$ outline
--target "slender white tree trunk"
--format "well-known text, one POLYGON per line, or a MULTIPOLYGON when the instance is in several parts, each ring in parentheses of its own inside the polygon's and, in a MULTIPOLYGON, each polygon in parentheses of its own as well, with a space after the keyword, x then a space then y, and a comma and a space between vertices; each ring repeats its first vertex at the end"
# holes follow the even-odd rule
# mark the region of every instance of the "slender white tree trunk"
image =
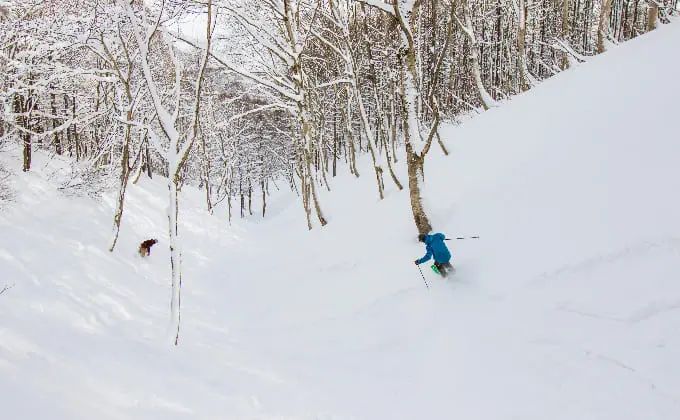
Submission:
MULTIPOLYGON (((171 266, 171 298, 170 309, 172 330, 175 345, 178 344, 179 331, 180 327, 181 282, 182 278, 181 263, 181 252, 178 225, 179 196, 178 185, 173 176, 168 179, 169 200, 168 215, 170 260, 171 266)), ((178 167, 169 168, 172 174, 176 174, 178 167)))
POLYGON ((462 30, 468 38, 470 42, 470 59, 474 80, 483 106, 485 110, 498 106, 498 104, 487 91, 483 83, 481 75, 481 67, 479 61, 479 46, 475 36, 469 4, 469 0, 465 0, 463 4, 464 16, 464 25, 457 17, 456 19, 462 30))
POLYGON ((527 61, 526 44, 527 22, 527 9, 525 0, 518 0, 519 4, 515 3, 516 12, 518 21, 517 42, 520 78, 522 91, 526 91, 535 85, 537 82, 529 71, 527 61))

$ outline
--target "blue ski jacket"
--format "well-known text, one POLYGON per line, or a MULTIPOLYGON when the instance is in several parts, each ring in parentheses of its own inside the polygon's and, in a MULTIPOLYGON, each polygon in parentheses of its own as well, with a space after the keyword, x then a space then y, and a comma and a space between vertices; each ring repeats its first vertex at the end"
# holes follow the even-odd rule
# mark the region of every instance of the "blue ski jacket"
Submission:
POLYGON ((416 261, 421 264, 430 260, 430 258, 434 257, 435 262, 442 264, 449 262, 451 258, 451 254, 444 242, 445 235, 441 233, 437 233, 425 236, 424 242, 426 246, 426 255, 416 261))

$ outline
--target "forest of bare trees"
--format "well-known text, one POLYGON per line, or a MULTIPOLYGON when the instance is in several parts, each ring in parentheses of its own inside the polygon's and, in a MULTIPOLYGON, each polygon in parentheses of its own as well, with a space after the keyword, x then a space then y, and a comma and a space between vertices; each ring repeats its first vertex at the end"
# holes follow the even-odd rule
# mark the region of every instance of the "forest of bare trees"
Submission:
POLYGON ((299 194, 311 229, 314 223, 326 224, 317 188, 330 188, 329 178, 337 175, 339 161, 356 176, 371 177, 382 200, 385 181, 411 192, 417 228, 428 230, 428 219, 416 202, 424 157, 435 146, 447 153, 437 131, 438 122, 492 107, 577 62, 665 23, 678 12, 677 0, 438 0, 407 1, 357 0, 157 1, 144 7, 142 1, 47 0, 0 2, 0 108, 0 135, 4 143, 18 142, 23 149, 23 170, 30 171, 32 150, 41 149, 87 163, 90 172, 107 173, 120 190, 116 226, 123 214, 126 185, 156 173, 170 178, 179 191, 187 182, 204 189, 207 209, 226 199, 244 217, 257 202, 265 213, 268 185, 272 179, 285 178, 299 194), (366 152, 373 161, 373 174, 359 174, 356 158, 366 152), (409 180, 399 180, 391 165, 401 158, 408 160, 409 180), (177 30, 192 21, 196 31, 177 30))
POLYGON ((376 185, 376 195, 383 200, 386 183, 408 191, 416 229, 423 234, 432 228, 419 196, 428 152, 448 153, 438 131, 439 123, 488 109, 589 57, 669 22, 680 10, 676 0, 156 0, 0 0, 0 146, 15 144, 22 149, 22 170, 30 172, 32 153, 37 150, 71 158, 83 185, 103 183, 118 193, 110 250, 114 249, 125 207, 126 188, 146 177, 162 176, 168 179, 169 224, 173 273, 173 309, 178 303, 181 278, 178 222, 180 190, 187 184, 203 190, 207 212, 223 201, 229 205, 224 219, 251 214, 257 205, 265 217, 269 184, 282 180, 299 195, 309 229, 327 222, 318 190, 332 188, 331 179, 343 169, 376 185), (372 160, 371 172, 360 172, 356 160, 364 154, 372 160), (403 158, 409 179, 400 179, 392 166, 403 158))

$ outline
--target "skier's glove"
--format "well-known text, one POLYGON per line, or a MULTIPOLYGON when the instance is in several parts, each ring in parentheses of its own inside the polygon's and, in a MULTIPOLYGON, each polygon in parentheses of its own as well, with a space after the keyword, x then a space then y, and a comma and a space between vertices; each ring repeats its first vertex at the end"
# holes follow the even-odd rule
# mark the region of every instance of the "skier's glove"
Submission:
POLYGON ((418 260, 414 260, 414 264, 417 265, 418 265, 418 260))

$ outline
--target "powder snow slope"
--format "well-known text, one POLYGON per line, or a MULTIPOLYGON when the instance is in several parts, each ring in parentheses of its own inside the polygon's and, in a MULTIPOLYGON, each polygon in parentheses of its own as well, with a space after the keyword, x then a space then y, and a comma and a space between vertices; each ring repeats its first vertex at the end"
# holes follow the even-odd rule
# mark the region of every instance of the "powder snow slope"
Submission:
MULTIPOLYGON (((181 346, 172 349, 162 338, 169 316, 169 273, 164 211, 167 193, 159 178, 131 187, 118 250, 107 253, 113 194, 100 203, 60 196, 49 173, 60 168, 61 161, 45 162, 38 171, 17 176, 18 203, 0 214, 0 258, 2 280, 17 285, 0 297, 0 404, 9 419, 107 419, 422 419, 676 419, 680 417, 680 189, 680 131, 677 121, 680 98, 677 70, 680 59, 680 25, 676 22, 611 50, 458 127, 446 126, 443 131, 451 157, 434 150, 426 165, 425 201, 436 229, 450 236, 480 234, 480 240, 450 241, 457 273, 451 280, 440 280, 425 266, 428 290, 412 261, 423 254, 410 218, 407 194, 389 186, 386 200, 379 203, 373 182, 340 175, 320 198, 331 224, 307 233, 300 205, 291 194, 280 193, 268 205, 268 219, 252 218, 227 227, 223 215, 207 216, 201 208, 201 192, 185 190, 181 212, 185 259, 181 346), (134 256, 136 243, 151 235, 161 240, 147 261, 134 256)), ((2 153, 2 158, 19 163, 18 151, 2 153)), ((372 178, 369 165, 362 165, 362 178, 372 178)), ((403 161, 398 172, 405 182, 403 161)))

